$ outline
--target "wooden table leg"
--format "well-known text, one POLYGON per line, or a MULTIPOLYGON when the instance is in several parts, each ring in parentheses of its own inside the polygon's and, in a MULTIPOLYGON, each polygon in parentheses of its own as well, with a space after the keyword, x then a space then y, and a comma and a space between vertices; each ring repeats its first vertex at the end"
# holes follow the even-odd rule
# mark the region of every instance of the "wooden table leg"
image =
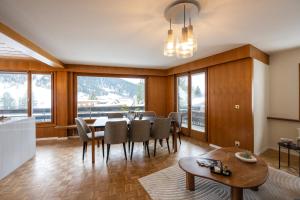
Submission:
POLYGON ((232 187, 231 188, 231 200, 243 200, 243 190, 242 188, 232 187))
POLYGON ((288 167, 290 167, 290 149, 288 147, 288 167))
POLYGON ((94 140, 95 136, 95 130, 96 129, 92 128, 92 164, 96 163, 95 162, 95 138, 94 140))
POLYGON ((280 170, 281 160, 281 154, 280 153, 281 149, 279 144, 279 152, 278 150, 279 156, 278 154, 279 160, 279 165, 278 166, 280 167, 278 167, 280 170))
POLYGON ((174 145, 174 151, 176 154, 177 150, 177 140, 176 127, 176 123, 173 123, 173 133, 174 141, 173 139, 174 145))
POLYGON ((186 189, 192 191, 196 190, 195 189, 195 180, 194 175, 190 174, 191 173, 186 172, 186 189))

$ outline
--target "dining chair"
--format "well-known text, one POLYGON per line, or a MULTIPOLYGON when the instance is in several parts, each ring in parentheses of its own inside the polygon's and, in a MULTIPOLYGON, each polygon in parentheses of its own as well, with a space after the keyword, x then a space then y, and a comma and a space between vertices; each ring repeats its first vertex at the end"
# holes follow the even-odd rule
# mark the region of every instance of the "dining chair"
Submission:
POLYGON ((170 131, 171 123, 171 119, 169 118, 156 118, 152 126, 151 132, 151 136, 154 140, 154 157, 156 153, 156 146, 157 140, 161 140, 166 139, 169 155, 170 154, 169 141, 170 131))
MULTIPOLYGON (((90 129, 85 121, 81 118, 75 118, 75 122, 77 127, 77 131, 79 135, 80 139, 83 144, 83 153, 82 158, 84 161, 84 156, 87 150, 87 146, 88 142, 92 140, 92 133, 91 129, 90 129)), ((102 140, 102 154, 104 158, 104 132, 102 131, 96 131, 94 137, 96 138, 94 139, 98 141, 98 148, 99 146, 99 140, 102 140)))
POLYGON ((104 143, 107 144, 107 154, 106 163, 108 162, 110 150, 110 146, 113 144, 123 144, 123 148, 125 156, 126 161, 127 159, 125 144, 127 141, 128 132, 127 123, 126 121, 109 121, 105 123, 104 138, 104 143))
POLYGON ((108 113, 108 118, 123 118, 123 114, 121 113, 108 113))
POLYGON ((144 116, 142 117, 150 117, 155 118, 156 117, 156 113, 153 111, 145 111, 140 113, 144 116))
MULTIPOLYGON (((182 114, 179 112, 170 112, 168 116, 168 118, 169 118, 173 121, 175 121, 176 134, 178 135, 179 141, 181 145, 181 140, 182 128, 181 130, 182 124, 182 114)), ((171 133, 173 133, 173 131, 174 127, 172 125, 171 127, 171 133)), ((174 140, 174 137, 173 138, 174 140)), ((174 144, 174 141, 173 142, 174 144)))
POLYGON ((150 134, 151 124, 149 120, 135 120, 131 121, 129 132, 129 142, 131 142, 131 151, 130 160, 132 160, 132 158, 134 147, 134 143, 137 142, 143 142, 144 145, 147 150, 148 156, 150 158, 149 148, 149 144, 150 134))

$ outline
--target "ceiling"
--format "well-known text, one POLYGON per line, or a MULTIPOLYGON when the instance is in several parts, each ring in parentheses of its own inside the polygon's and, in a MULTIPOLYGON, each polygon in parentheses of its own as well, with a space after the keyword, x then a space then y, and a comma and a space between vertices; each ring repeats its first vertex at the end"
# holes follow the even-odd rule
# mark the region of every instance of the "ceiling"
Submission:
MULTIPOLYGON (((167 34, 168 24, 163 15, 165 7, 172 1, 166 0, 89 0, 0 0, 0 21, 13 29, 53 55, 64 63, 73 64, 87 64, 113 66, 124 66, 150 68, 167 68, 188 62, 224 51, 249 43, 268 53, 300 46, 300 26, 299 22, 300 16, 300 0, 199 0, 201 7, 199 18, 193 20, 194 27, 198 42, 198 52, 190 59, 178 59, 174 57, 163 57, 163 42, 167 34)), ((175 32, 180 33, 180 26, 175 26, 175 32)))
POLYGON ((0 41, 0 58, 6 58, 23 59, 30 59, 32 58, 22 52, 11 47, 9 45, 2 41, 0 41))

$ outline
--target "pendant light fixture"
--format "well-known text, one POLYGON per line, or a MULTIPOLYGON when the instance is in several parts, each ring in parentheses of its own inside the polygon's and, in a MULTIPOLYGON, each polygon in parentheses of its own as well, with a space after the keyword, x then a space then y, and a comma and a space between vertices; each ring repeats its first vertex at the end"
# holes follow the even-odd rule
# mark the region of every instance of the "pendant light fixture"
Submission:
POLYGON ((191 21, 192 17, 198 17, 200 9, 200 5, 197 0, 176 0, 169 5, 165 10, 165 17, 170 24, 170 28, 168 31, 168 36, 164 44, 164 55, 167 56, 175 56, 175 55, 179 58, 185 58, 192 57, 197 50, 197 39, 196 39, 191 21), (172 23, 175 24, 183 24, 180 36, 175 40, 173 31, 171 27, 172 23), (188 16, 189 20, 188 26, 186 26, 186 16, 188 16))
POLYGON ((168 30, 168 34, 166 40, 165 39, 164 50, 164 55, 167 56, 174 56, 176 53, 175 43, 175 39, 171 25, 172 25, 171 22, 171 18, 170 21, 170 29, 168 30))
POLYGON ((189 30, 185 25, 185 17, 186 19, 185 13, 186 15, 185 10, 186 8, 184 4, 184 10, 183 15, 184 21, 183 25, 184 25, 181 32, 181 38, 177 41, 176 48, 176 53, 177 57, 181 58, 185 58, 192 57, 194 52, 193 53, 193 49, 189 41, 189 30))

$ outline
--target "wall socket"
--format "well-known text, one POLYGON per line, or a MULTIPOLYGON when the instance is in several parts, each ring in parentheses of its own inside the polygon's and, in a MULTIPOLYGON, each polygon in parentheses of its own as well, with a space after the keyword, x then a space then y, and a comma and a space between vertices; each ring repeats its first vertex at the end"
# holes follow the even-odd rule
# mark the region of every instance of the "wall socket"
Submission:
POLYGON ((238 147, 240 146, 240 141, 235 141, 235 146, 238 147))

